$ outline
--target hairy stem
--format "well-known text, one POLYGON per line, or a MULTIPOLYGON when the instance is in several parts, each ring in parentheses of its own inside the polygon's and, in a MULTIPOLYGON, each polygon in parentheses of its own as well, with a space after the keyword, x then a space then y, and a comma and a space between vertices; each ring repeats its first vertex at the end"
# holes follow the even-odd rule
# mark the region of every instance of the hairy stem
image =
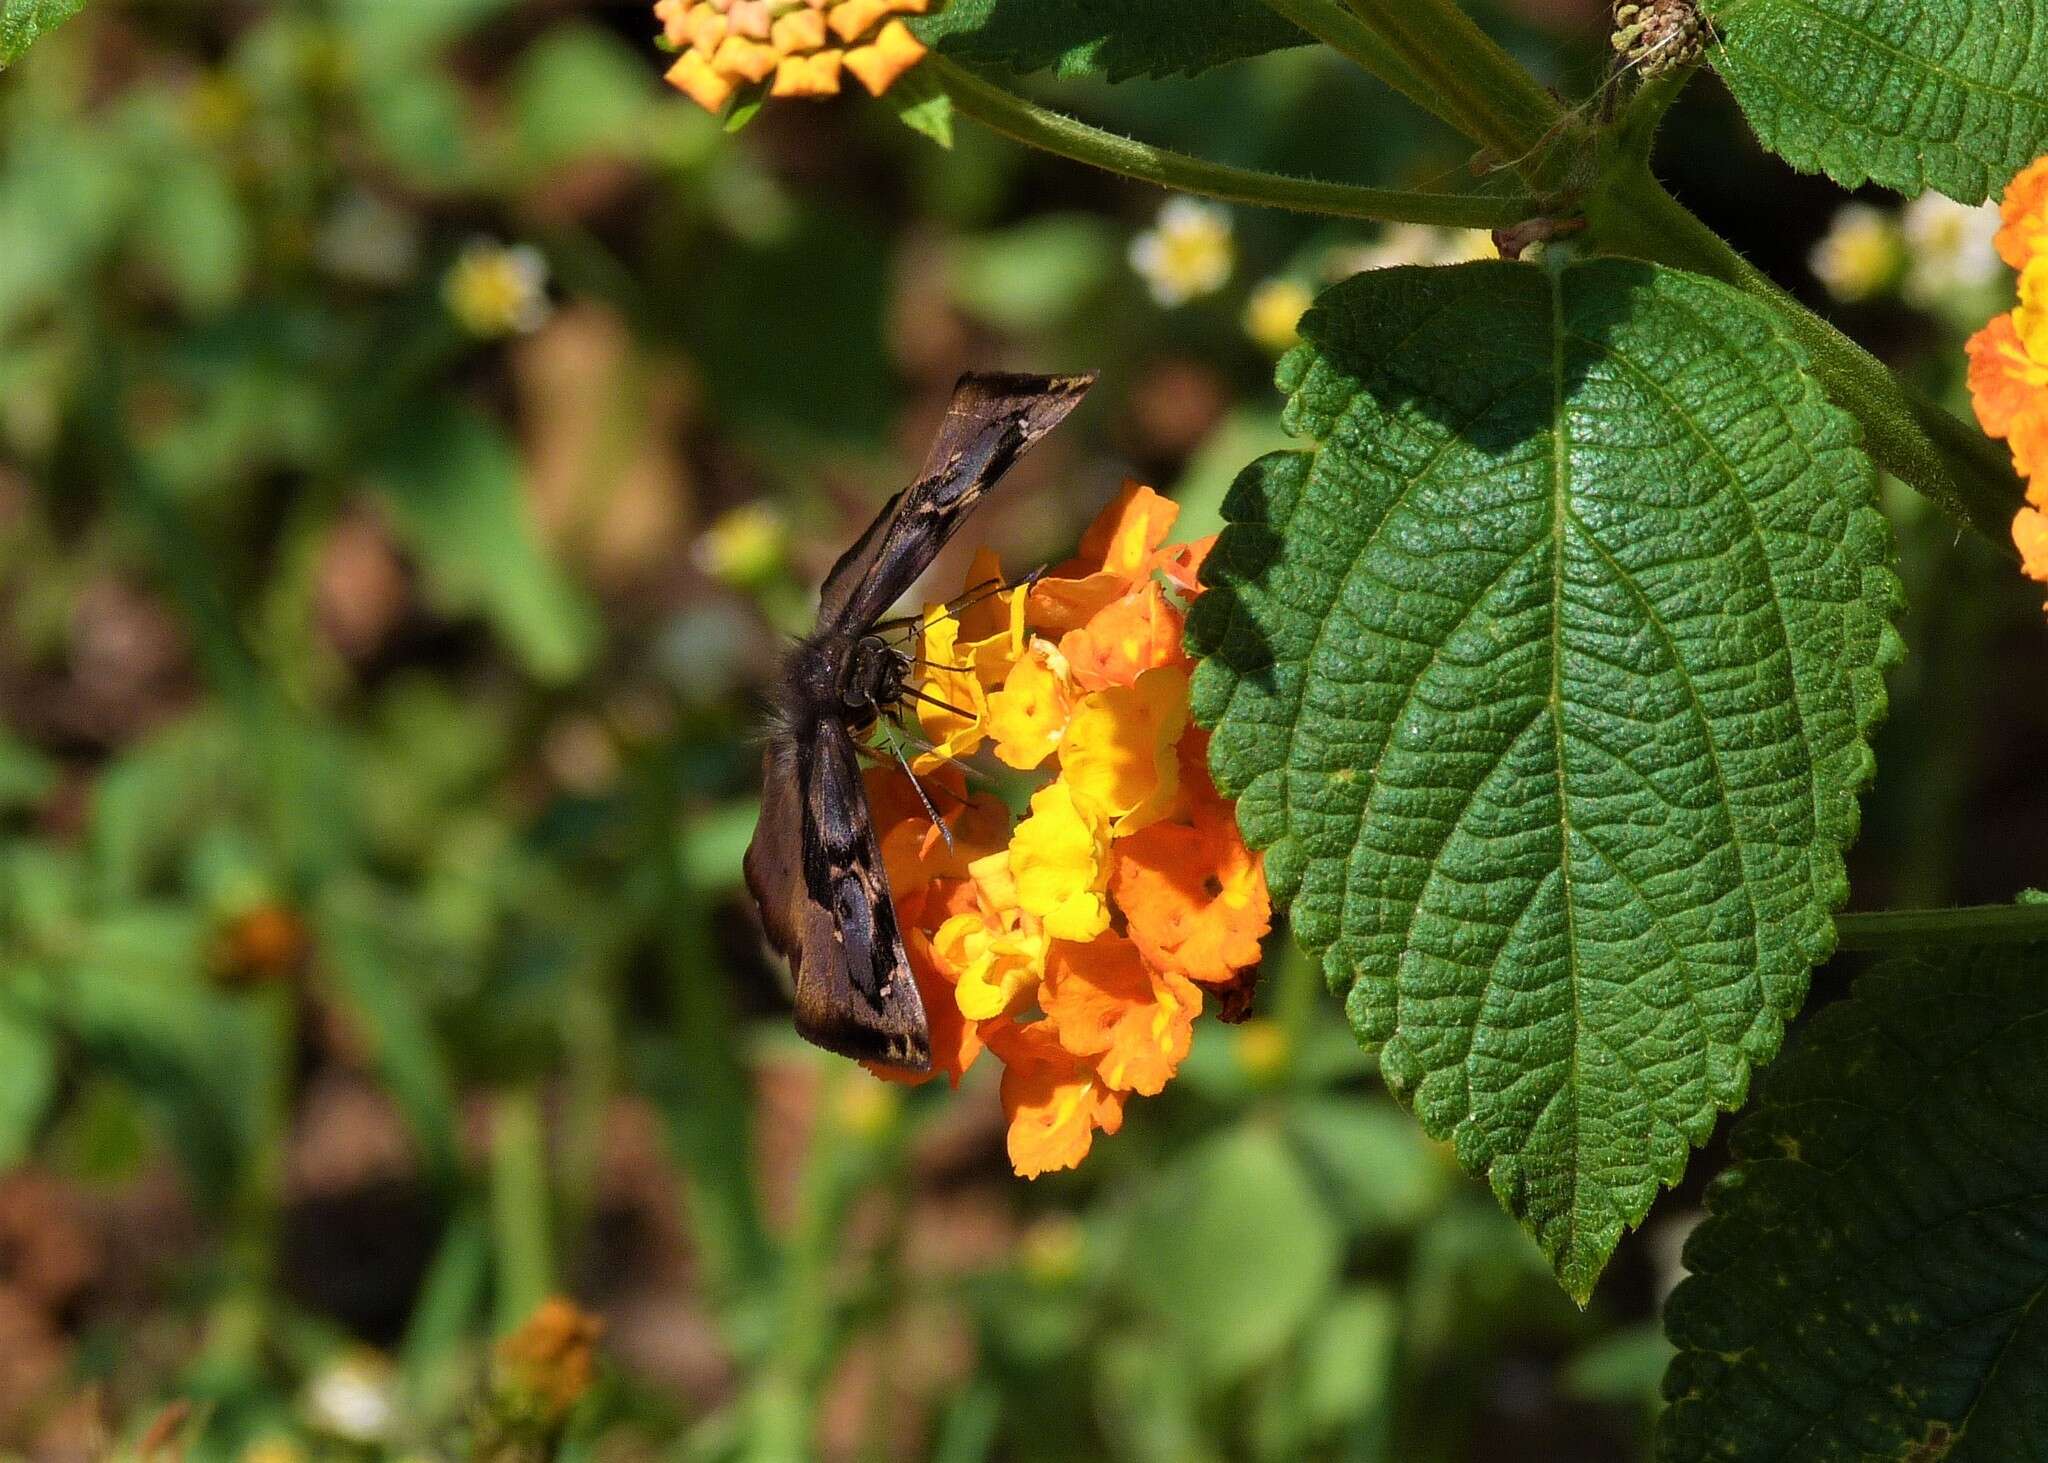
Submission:
POLYGON ((1372 188, 1294 178, 1219 164, 1122 137, 1030 103, 942 57, 933 55, 925 61, 950 94, 955 108, 1002 135, 1085 164, 1164 187, 1226 201, 1343 218, 1411 222, 1470 228, 1505 228, 1541 210, 1530 197, 1445 194, 1372 188))
POLYGON ((1389 42, 1336 0, 1263 0, 1267 7, 1341 54, 1426 111, 1463 133, 1467 129, 1459 107, 1418 75, 1389 42))
POLYGON ((1671 196, 1644 168, 1627 162, 1604 180, 1587 205, 1593 243, 1603 249, 1705 274, 1767 301, 1810 357, 1815 373, 1833 401, 1859 418, 1870 454, 1884 469, 1919 489, 1947 512, 1977 528, 1992 543, 2011 553, 2007 527, 2024 494, 2003 449, 1904 383, 1882 363, 1763 274, 1671 196))
POLYGON ((1888 951, 1910 947, 2030 943, 2048 940, 2048 902, 1842 914, 1835 919, 1839 951, 1888 951))

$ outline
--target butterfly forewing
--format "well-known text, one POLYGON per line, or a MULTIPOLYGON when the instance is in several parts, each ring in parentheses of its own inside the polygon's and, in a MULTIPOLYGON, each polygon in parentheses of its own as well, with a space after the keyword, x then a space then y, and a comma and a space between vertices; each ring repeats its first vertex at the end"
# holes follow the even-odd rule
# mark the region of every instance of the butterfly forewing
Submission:
POLYGON ((862 777, 853 727, 899 708, 886 702, 898 683, 890 678, 881 692, 865 687, 848 668, 874 661, 852 653, 882 614, 916 582, 970 511, 1023 452, 1065 418, 1096 378, 1090 374, 1059 377, 972 375, 962 377, 922 474, 890 502, 832 570, 823 587, 817 630, 792 650, 776 692, 777 720, 765 753, 762 814, 744 868, 770 940, 793 963, 797 1031, 828 1051, 916 1070, 930 1069, 930 1044, 926 1017, 903 944, 862 777))
POLYGON ((887 503, 872 525, 834 566, 822 588, 818 628, 860 632, 882 616, 915 583, 971 511, 1023 453, 1066 418, 1095 381, 1094 373, 1060 377, 970 373, 960 379, 920 476, 887 503))

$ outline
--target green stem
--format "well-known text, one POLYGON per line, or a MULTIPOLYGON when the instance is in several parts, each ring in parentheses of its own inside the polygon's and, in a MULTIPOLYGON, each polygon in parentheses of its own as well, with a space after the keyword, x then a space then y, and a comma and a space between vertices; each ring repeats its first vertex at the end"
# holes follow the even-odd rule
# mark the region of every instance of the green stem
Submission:
POLYGON ((1591 240, 1599 248, 1701 273, 1728 283, 1772 305, 1791 336, 1805 349, 1828 396, 1862 422, 1868 450, 1881 467, 1919 489, 1949 513, 1969 523, 2010 555, 2009 522, 2022 500, 2022 490, 2003 449, 1901 381, 1887 367, 1764 275, 1678 202, 1643 168, 1630 158, 1607 177, 1588 203, 1591 240))
POLYGON ((529 1084, 499 1092, 492 1116, 490 1163, 490 1205, 497 1264, 494 1322, 499 1334, 508 1333, 526 1319, 553 1290, 550 1194, 544 1118, 538 1088, 529 1084))
POLYGON ((1906 947, 2011 944, 2048 941, 2048 902, 1845 914, 1835 917, 1839 951, 1890 951, 1906 947))
POLYGON ((1532 75, 1480 29, 1453 0, 1347 0, 1359 20, 1429 90, 1447 100, 1454 113, 1451 123, 1541 190, 1556 183, 1546 144, 1567 116, 1561 104, 1532 75))
POLYGON ((1030 103, 938 55, 925 60, 950 95, 956 109, 1002 135, 1085 164, 1164 187, 1232 202, 1345 218, 1411 222, 1470 228, 1498 228, 1513 225, 1541 210, 1535 200, 1525 197, 1445 194, 1371 188, 1294 178, 1215 163, 1119 136, 1030 103))

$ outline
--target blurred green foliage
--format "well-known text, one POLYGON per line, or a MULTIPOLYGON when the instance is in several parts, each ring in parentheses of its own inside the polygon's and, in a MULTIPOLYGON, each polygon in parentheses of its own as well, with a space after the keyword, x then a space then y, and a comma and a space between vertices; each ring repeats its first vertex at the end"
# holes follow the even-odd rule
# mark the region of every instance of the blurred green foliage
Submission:
MULTIPOLYGON (((908 467, 953 375, 966 364, 1105 368, 1106 388, 976 524, 1017 565, 1060 557, 1124 470, 1177 490, 1188 536, 1208 531, 1235 469, 1278 441, 1268 353, 1239 320, 1249 289, 1368 241, 1311 221, 1240 215, 1232 283, 1186 310, 1159 310, 1124 258, 1158 201, 962 131, 944 150, 876 106, 768 107, 737 139, 663 90, 641 7, 496 0, 133 6, 102 0, 0 76, 0 1165, 0 1319, 18 1341, 0 1368, 0 1447, 57 1457, 163 1434, 196 1458, 460 1456, 485 1390, 488 1345, 565 1291, 608 1322, 601 1379, 562 1443, 572 1457, 1610 1459, 1638 1454, 1665 1351, 1652 1322, 1689 1199, 1671 1198, 1584 1314, 1560 1297, 1535 1249, 1388 1100, 1309 970, 1277 936, 1256 1021, 1201 1029, 1183 1077, 1074 1173, 1026 1186, 1007 1174, 992 1084, 904 1093, 799 1046, 738 888, 753 812, 757 681, 819 574, 908 467), (474 249, 518 284, 517 244, 549 274, 532 330, 451 310, 452 272, 474 249), (745 566, 708 529, 761 509, 745 566)), ((1465 164, 1442 135, 1316 52, 1300 49, 1189 81, 1063 92, 1104 122, 1219 158, 1373 182, 1427 182, 1465 164)), ((1958 655, 1908 672, 1871 830, 1918 901, 1965 894, 1958 831, 2003 754, 1944 755, 1945 709, 1984 703, 1983 663, 1958 655)), ((1909 569, 1942 584, 1916 642, 1993 643, 2032 631, 2025 591, 1907 508, 1909 569)), ((1524 4, 1504 33, 1560 80, 1599 63, 1598 7, 1524 4)), ((1710 160, 1727 144, 1710 109, 1673 130, 1710 160)))

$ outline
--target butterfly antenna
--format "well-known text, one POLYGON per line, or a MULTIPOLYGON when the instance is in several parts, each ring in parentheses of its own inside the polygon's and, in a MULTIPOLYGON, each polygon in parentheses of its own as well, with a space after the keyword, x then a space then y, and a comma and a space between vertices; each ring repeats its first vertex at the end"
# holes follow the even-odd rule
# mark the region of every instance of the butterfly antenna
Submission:
MULTIPOLYGON (((942 613, 937 619, 956 619, 967 610, 1009 590, 1018 586, 1007 585, 998 577, 981 581, 964 589, 962 595, 944 603, 942 613)), ((921 629, 927 622, 923 615, 907 615, 876 622, 871 632, 885 634, 905 630, 921 629)))
POLYGON ((896 747, 895 757, 931 821, 941 834, 949 852, 957 852, 950 829, 937 810, 901 749, 896 747))
POLYGON ((913 687, 906 690, 906 694, 912 698, 934 706, 971 721, 975 718, 973 713, 933 696, 931 696, 913 687))

